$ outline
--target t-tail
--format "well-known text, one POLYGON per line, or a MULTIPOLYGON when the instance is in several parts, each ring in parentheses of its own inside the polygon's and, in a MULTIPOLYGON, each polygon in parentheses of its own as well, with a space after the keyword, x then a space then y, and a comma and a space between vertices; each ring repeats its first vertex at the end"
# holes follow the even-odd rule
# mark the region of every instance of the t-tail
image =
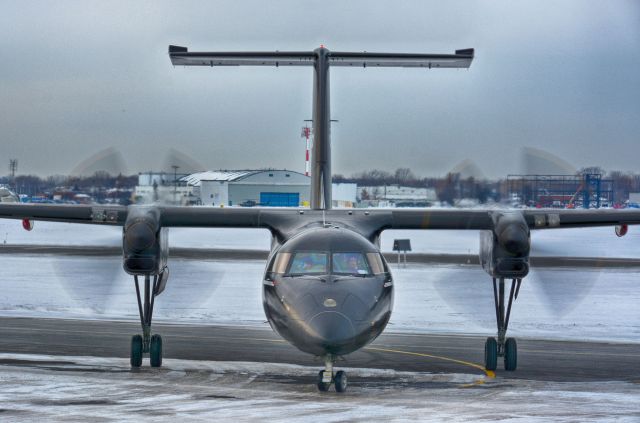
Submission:
POLYGON ((474 56, 474 49, 456 50, 455 54, 416 54, 394 53, 344 52, 333 52, 322 46, 313 51, 302 52, 191 52, 185 47, 169 45, 169 53, 172 65, 193 66, 239 66, 243 65, 254 66, 314 66, 313 95, 313 141, 310 204, 312 209, 332 209, 331 155, 330 128, 331 123, 330 108, 330 85, 329 69, 334 66, 351 67, 414 67, 430 69, 439 68, 468 68, 474 56))

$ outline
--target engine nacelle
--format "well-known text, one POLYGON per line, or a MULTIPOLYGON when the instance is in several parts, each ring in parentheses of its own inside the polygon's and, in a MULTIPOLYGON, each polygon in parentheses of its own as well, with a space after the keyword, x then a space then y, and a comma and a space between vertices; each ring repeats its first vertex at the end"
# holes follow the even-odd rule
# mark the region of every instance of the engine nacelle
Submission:
POLYGON ((123 229, 123 268, 130 275, 156 275, 162 273, 166 266, 168 254, 168 229, 160 227, 160 213, 158 209, 146 207, 131 207, 123 229))
POLYGON ((480 231, 480 249, 479 256, 482 267, 490 276, 498 278, 502 277, 509 278, 523 278, 529 273, 530 230, 522 214, 518 212, 493 212, 492 216, 494 224, 493 230, 480 231))

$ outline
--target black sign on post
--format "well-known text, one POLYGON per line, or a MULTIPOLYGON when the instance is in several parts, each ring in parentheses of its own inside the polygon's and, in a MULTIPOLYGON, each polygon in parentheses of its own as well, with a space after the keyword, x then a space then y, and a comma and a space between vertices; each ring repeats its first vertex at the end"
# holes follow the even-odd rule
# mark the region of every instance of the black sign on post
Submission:
POLYGON ((393 247, 393 251, 397 251, 398 255, 398 267, 400 267, 400 256, 401 252, 403 253, 404 257, 404 267, 406 267, 406 255, 407 251, 411 251, 411 248, 410 239, 395 239, 394 242, 393 247))
POLYGON ((393 247, 393 251, 398 251, 398 252, 402 251, 404 252, 411 251, 411 246, 410 239, 395 239, 394 242, 393 247))

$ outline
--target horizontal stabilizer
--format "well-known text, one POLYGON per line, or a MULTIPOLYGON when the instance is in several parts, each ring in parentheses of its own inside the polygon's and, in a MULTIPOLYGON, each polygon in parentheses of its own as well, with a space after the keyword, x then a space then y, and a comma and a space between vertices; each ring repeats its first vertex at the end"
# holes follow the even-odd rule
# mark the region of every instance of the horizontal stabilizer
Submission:
MULTIPOLYGON (((185 47, 169 45, 169 54, 173 65, 190 66, 313 66, 317 57, 316 52, 210 52, 191 52, 185 47)), ((390 53, 348 52, 338 52, 328 51, 329 66, 378 67, 418 67, 431 69, 436 68, 469 68, 475 54, 473 49, 456 50, 456 54, 424 54, 390 53)))

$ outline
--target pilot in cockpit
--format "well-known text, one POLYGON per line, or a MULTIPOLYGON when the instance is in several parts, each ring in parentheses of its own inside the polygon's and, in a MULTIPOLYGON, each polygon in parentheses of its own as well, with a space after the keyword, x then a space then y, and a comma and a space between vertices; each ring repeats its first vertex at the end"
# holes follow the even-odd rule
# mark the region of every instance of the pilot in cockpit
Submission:
POLYGON ((358 260, 354 255, 350 256, 347 262, 347 267, 348 271, 354 273, 358 273, 359 268, 358 261, 358 260))
POLYGON ((366 263, 362 254, 358 253, 333 253, 333 268, 334 272, 339 273, 356 274, 361 275, 369 273, 366 263))
POLYGON ((312 271, 313 267, 313 263, 311 259, 309 258, 308 258, 303 261, 302 271, 304 272, 308 272, 312 271))

